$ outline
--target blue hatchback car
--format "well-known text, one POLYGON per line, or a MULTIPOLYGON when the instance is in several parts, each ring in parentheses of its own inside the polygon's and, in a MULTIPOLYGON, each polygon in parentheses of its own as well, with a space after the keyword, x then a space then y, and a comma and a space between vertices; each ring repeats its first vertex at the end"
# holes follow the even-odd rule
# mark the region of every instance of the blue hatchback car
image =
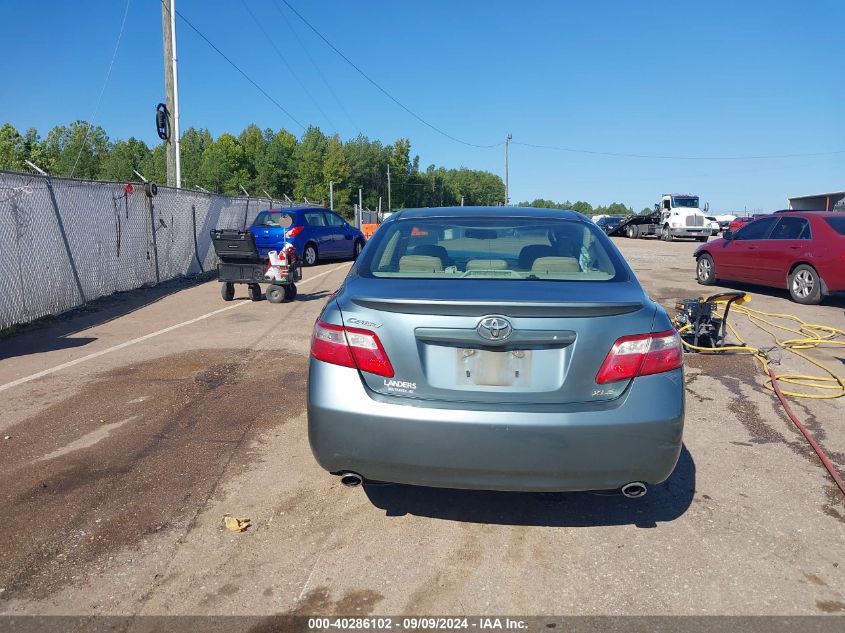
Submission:
POLYGON ((299 208, 263 210, 259 213, 250 228, 250 232, 254 235, 259 254, 265 257, 270 250, 279 250, 286 241, 293 244, 305 265, 312 266, 320 260, 345 258, 356 259, 364 247, 365 239, 363 233, 334 212, 322 207, 304 207, 299 208))

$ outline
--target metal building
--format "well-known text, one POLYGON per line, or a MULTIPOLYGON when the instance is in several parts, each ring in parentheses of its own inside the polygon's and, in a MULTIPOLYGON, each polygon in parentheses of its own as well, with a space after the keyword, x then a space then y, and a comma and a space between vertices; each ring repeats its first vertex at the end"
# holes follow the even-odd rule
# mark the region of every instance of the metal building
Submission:
POLYGON ((825 193, 811 195, 791 197, 788 200, 790 209, 801 210, 832 211, 837 204, 841 207, 845 204, 845 191, 825 193))

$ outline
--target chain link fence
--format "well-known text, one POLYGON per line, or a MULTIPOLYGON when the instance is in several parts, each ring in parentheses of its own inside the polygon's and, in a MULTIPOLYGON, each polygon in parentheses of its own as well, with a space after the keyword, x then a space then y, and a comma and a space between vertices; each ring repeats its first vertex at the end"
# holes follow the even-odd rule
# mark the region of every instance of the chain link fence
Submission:
POLYGON ((379 223, 379 215, 378 211, 365 208, 361 208, 355 205, 354 210, 355 226, 360 229, 362 224, 375 224, 379 223))
POLYGON ((217 266, 209 231, 216 228, 244 228, 249 226, 259 211, 271 207, 291 207, 294 203, 255 197, 208 194, 197 191, 159 187, 156 197, 147 196, 143 185, 66 179, 0 171, 0 329, 71 309, 97 298, 181 277, 200 274, 217 266))

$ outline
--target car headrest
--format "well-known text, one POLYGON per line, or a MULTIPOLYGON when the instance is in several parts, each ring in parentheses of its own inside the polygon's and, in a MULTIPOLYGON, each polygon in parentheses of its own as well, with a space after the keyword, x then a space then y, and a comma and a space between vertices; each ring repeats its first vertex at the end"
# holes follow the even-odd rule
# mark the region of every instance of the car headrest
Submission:
POLYGON ((427 256, 436 257, 440 259, 444 266, 449 258, 447 250, 442 246, 434 244, 420 244, 414 247, 411 254, 417 256, 427 256))
POLYGON ((552 274, 563 273, 582 272, 577 259, 572 257, 540 257, 532 264, 531 272, 535 274, 552 274))
POLYGON ((503 270, 507 268, 507 262, 502 259, 474 259, 467 261, 466 271, 475 270, 503 270))
POLYGON ((407 255, 401 257, 399 261, 399 272, 409 272, 432 273, 443 272, 443 264, 440 258, 432 256, 416 255, 407 255))
POLYGON ((530 270, 535 260, 540 257, 553 256, 554 252, 553 248, 549 245, 539 244, 534 244, 523 247, 520 251, 518 258, 518 264, 521 269, 530 270))

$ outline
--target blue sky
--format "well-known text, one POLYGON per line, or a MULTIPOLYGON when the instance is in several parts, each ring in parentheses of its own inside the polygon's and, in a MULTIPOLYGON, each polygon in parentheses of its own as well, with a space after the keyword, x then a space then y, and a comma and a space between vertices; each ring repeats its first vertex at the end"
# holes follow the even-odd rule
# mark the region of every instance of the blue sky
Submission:
MULTIPOLYGON (((498 143, 510 131, 517 142, 632 154, 687 156, 757 156, 845 150, 845 3, 840 0, 744 2, 636 2, 429 0, 422 2, 288 0, 366 72, 422 117, 453 135, 477 144, 498 143)), ((177 9, 300 121, 348 139, 360 132, 388 143, 407 135, 422 165, 469 166, 504 174, 503 148, 479 149, 452 142, 419 123, 368 84, 276 0, 245 0, 306 88, 300 86, 239 1, 177 0, 177 9)), ((510 153, 511 199, 582 199, 598 205, 620 200, 637 208, 653 204, 664 191, 696 192, 716 211, 782 208, 788 195, 845 189, 845 154, 784 159, 704 160, 635 159, 531 148, 513 144, 510 153)), ((5 70, 0 87, 0 120, 41 131, 80 118, 91 120, 109 65, 125 7, 124 0, 5 2, 0 23, 0 54, 5 70)), ((247 124, 302 131, 182 22, 177 23, 182 126, 206 127, 214 134, 239 131, 247 124)), ((159 0, 132 0, 121 45, 95 122, 115 138, 138 137, 154 143, 153 106, 164 98, 159 0)))

